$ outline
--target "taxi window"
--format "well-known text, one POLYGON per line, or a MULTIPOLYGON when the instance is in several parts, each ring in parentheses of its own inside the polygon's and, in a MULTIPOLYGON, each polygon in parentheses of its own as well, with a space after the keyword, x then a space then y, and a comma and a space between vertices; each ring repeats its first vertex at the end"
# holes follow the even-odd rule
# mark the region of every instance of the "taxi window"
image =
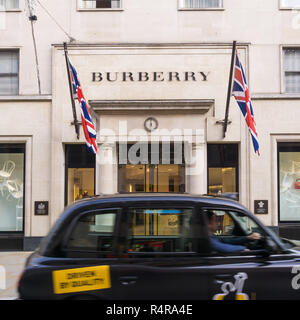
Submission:
POLYGON ((214 213, 216 217, 216 221, 218 226, 218 228, 215 233, 217 235, 225 236, 229 236, 233 235, 233 233, 235 226, 234 220, 232 218, 229 214, 223 211, 213 210, 214 213))
POLYGON ((72 230, 66 245, 65 249, 70 250, 89 251, 108 252, 112 251, 113 235, 116 218, 116 212, 106 212, 104 213, 97 213, 87 214, 78 219, 73 229, 72 230))
POLYGON ((263 230, 249 217, 240 212, 220 210, 207 210, 216 217, 216 229, 214 233, 217 236, 223 237, 224 236, 245 236, 255 232, 263 233, 263 230))
POLYGON ((249 216, 239 211, 209 209, 203 209, 207 217, 207 225, 210 237, 211 246, 213 254, 238 254, 241 252, 253 251, 254 250, 268 250, 268 238, 263 228, 259 225, 249 216))
POLYGON ((193 222, 192 217, 192 209, 161 209, 157 208, 149 209, 135 208, 131 210, 128 243, 128 252, 192 252, 193 250, 192 232, 191 227, 193 222))
POLYGON ((241 213, 237 212, 233 212, 231 211, 230 213, 233 218, 234 219, 238 222, 241 228, 246 235, 248 235, 254 232, 263 232, 261 228, 258 226, 256 222, 255 222, 249 217, 241 213))

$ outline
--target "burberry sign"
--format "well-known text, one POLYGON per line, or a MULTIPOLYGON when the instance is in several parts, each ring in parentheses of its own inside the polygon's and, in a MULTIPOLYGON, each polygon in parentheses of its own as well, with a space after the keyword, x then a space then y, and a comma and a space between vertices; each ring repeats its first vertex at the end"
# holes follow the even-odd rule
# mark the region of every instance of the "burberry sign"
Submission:
POLYGON ((165 72, 161 71, 148 72, 144 71, 134 72, 128 71, 126 72, 92 72, 92 81, 95 82, 105 82, 103 81, 110 82, 163 82, 165 81, 170 82, 174 81, 179 82, 189 82, 204 81, 208 81, 209 72, 199 71, 195 72, 189 71, 184 71, 180 72, 174 71, 165 72))

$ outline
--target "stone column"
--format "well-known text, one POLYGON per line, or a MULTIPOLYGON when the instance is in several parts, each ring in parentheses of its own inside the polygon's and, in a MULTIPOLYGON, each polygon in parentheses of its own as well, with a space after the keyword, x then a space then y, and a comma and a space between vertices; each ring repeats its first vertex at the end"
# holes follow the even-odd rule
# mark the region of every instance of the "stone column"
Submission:
POLYGON ((189 145, 189 152, 190 156, 186 165, 186 191, 192 194, 207 194, 207 167, 206 150, 205 143, 194 143, 189 145))
POLYGON ((113 194, 117 192, 117 183, 118 167, 117 160, 116 143, 104 143, 99 146, 98 151, 96 158, 96 194, 113 194))

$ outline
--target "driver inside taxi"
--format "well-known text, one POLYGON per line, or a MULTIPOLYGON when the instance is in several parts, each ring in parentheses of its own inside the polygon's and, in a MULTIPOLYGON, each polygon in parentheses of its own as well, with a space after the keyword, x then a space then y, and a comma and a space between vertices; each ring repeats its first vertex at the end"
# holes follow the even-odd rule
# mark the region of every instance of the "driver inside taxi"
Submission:
POLYGON ((221 238, 215 235, 215 233, 218 229, 218 225, 216 215, 211 211, 207 211, 208 220, 208 224, 209 234, 212 250, 220 253, 235 253, 245 251, 250 251, 246 246, 247 241, 261 240, 261 234, 254 232, 247 236, 238 236, 226 239, 227 238, 221 238))

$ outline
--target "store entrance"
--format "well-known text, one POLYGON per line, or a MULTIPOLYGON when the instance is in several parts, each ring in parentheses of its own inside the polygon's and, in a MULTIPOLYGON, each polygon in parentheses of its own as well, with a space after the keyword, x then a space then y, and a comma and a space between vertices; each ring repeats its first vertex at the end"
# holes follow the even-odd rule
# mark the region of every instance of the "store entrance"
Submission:
MULTIPOLYGON (((182 154, 176 156, 176 146, 172 142, 169 149, 170 152, 168 156, 164 158, 163 153, 164 146, 161 143, 154 148, 152 150, 156 149, 159 153, 156 158, 156 164, 151 163, 155 157, 152 152, 151 154, 151 145, 147 146, 147 157, 141 157, 141 163, 135 164, 129 163, 123 164, 119 164, 119 180, 118 182, 119 192, 131 193, 132 192, 185 192, 185 166, 182 160, 182 154), (168 163, 161 163, 163 162, 170 162, 168 163), (182 162, 180 163, 174 163, 176 162, 182 162)), ((132 144, 127 146, 126 150, 130 151, 132 144)), ((128 160, 128 152, 126 157, 128 160)), ((182 150, 178 151, 182 153, 182 150)))

